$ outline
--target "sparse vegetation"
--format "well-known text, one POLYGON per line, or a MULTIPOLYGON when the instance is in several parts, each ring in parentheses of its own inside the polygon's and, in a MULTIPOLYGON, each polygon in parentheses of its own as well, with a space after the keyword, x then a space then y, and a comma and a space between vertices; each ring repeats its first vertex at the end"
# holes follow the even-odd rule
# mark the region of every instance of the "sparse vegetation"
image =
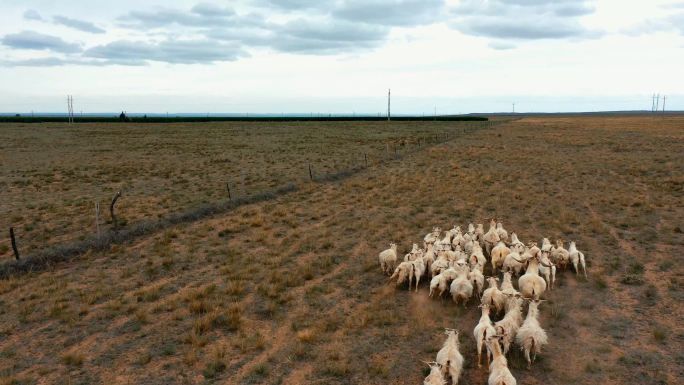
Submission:
MULTIPOLYGON (((587 256, 589 279, 577 278, 572 270, 558 272, 555 290, 545 292, 539 320, 549 334, 549 345, 530 370, 516 346, 509 355, 510 368, 520 383, 592 383, 635 382, 631 370, 653 374, 652 378, 675 378, 681 359, 675 351, 681 338, 665 320, 681 311, 683 270, 676 258, 681 236, 671 229, 682 222, 680 170, 684 159, 680 117, 659 121, 637 118, 527 118, 411 154, 396 162, 375 163, 360 173, 332 183, 300 183, 297 190, 264 203, 241 206, 228 213, 165 228, 105 250, 84 253, 68 263, 54 263, 49 270, 0 279, 0 338, 12 339, 0 349, 0 372, 15 373, 14 382, 59 381, 56 375, 67 369, 73 383, 106 382, 113 366, 132 382, 347 383, 421 383, 424 367, 419 361, 433 359, 440 345, 443 327, 459 327, 465 364, 463 383, 486 383, 487 372, 472 362, 478 357, 469 334, 480 316, 474 301, 458 309, 449 301, 424 301, 428 283, 421 283, 418 294, 388 288, 377 266, 377 254, 395 240, 400 254, 433 224, 461 224, 493 213, 506 219, 506 226, 526 241, 544 236, 576 241, 587 256), (637 195, 624 193, 640 185, 637 195), (26 357, 41 357, 39 364, 26 357)), ((130 147, 126 162, 52 163, 54 147, 44 155, 49 168, 3 161, 4 184, 0 192, 11 203, 12 213, 0 218, 21 231, 20 247, 38 251, 76 239, 75 229, 93 232, 92 201, 125 191, 117 206, 128 223, 122 231, 133 228, 140 220, 165 218, 172 213, 227 199, 225 181, 230 182, 233 198, 240 195, 240 161, 249 172, 245 178, 248 192, 272 188, 291 175, 296 180, 305 171, 301 154, 309 153, 316 174, 348 168, 369 140, 372 144, 446 129, 445 122, 422 126, 404 123, 391 127, 379 122, 370 125, 335 123, 264 125, 261 132, 237 125, 115 127, 111 133, 99 126, 79 127, 50 126, 58 143, 82 129, 83 148, 99 154, 130 147), (121 144, 101 141, 104 133, 122 138, 121 144), (33 198, 27 203, 14 189, 21 189, 33 198)), ((0 133, 2 146, 17 144, 27 133, 12 127, 0 133)))

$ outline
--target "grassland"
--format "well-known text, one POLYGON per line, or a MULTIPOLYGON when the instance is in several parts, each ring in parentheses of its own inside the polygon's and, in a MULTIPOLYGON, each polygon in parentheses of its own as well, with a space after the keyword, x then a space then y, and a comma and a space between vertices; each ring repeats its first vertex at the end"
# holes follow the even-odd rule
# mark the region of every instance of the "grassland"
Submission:
POLYGON ((109 204, 118 190, 125 194, 116 204, 117 217, 123 226, 144 220, 153 220, 189 210, 202 204, 228 200, 228 185, 233 197, 254 194, 308 178, 308 163, 316 175, 339 171, 368 160, 372 163, 386 156, 389 144, 391 154, 419 146, 418 142, 434 141, 436 135, 443 140, 447 134, 481 125, 475 122, 395 122, 391 124, 360 122, 288 122, 284 123, 218 122, 213 123, 141 124, 1 124, 0 129, 0 228, 0 259, 10 259, 8 227, 14 227, 17 235, 20 255, 27 255, 60 244, 81 240, 96 233, 94 204, 100 204, 104 228, 110 228, 109 204), (244 171, 245 190, 241 188, 244 171))
MULTIPOLYGON (((524 241, 544 237, 575 240, 587 256, 590 279, 576 278, 572 272, 560 272, 556 291, 547 294, 540 321, 549 334, 550 345, 529 372, 517 351, 510 358, 510 366, 519 383, 588 384, 676 384, 684 376, 683 327, 684 271, 682 263, 684 204, 684 118, 528 118, 469 134, 392 162, 376 165, 343 181, 320 184, 299 182, 299 190, 264 204, 243 206, 226 215, 178 227, 101 253, 88 253, 71 263, 0 281, 0 370, 6 383, 335 383, 420 384, 426 367, 420 360, 432 360, 442 343, 444 326, 460 330, 466 367, 462 383, 486 383, 487 371, 477 368, 472 331, 480 315, 473 301, 466 311, 447 300, 427 300, 427 283, 416 294, 386 286, 377 264, 377 254, 395 239, 404 253, 434 225, 463 225, 496 215, 524 241)), ((197 142, 180 140, 175 147, 192 146, 174 159, 174 152, 159 144, 151 154, 160 153, 161 163, 209 165, 197 142)), ((191 201, 202 195, 203 179, 197 176, 174 193, 191 201)), ((109 170, 114 159, 103 155, 100 170, 109 170)), ((308 131, 309 141, 321 144, 319 131, 308 131)), ((344 150, 332 145, 320 153, 344 150)))

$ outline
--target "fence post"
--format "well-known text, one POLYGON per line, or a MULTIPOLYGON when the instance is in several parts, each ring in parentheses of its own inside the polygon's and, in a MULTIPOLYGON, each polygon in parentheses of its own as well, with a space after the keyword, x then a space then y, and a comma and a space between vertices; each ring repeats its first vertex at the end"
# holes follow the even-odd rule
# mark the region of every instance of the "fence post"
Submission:
POLYGON ((366 165, 368 165, 367 155, 368 154, 364 153, 364 160, 366 165))
POLYGON ((95 203, 96 224, 96 226, 98 239, 101 238, 100 219, 100 212, 99 203, 95 203))
POLYGON ((14 252, 14 253, 16 260, 20 260, 19 254, 18 251, 16 244, 15 236, 14 231, 12 226, 10 229, 11 244, 14 252))
POLYGON ((246 196, 245 183, 245 173, 242 169, 241 174, 241 180, 243 196, 246 196))
POLYGON ((114 231, 118 229, 118 222, 116 217, 114 213, 114 206, 119 197, 121 197, 121 192, 119 191, 114 198, 110 206, 110 214, 111 214, 114 227, 114 231))
POLYGON ((229 202, 230 201, 232 200, 231 195, 230 189, 229 182, 227 182, 226 185, 229 198, 229 202))
POLYGON ((312 171, 310 163, 307 163, 309 175, 310 177, 310 181, 312 181, 313 183, 312 171))

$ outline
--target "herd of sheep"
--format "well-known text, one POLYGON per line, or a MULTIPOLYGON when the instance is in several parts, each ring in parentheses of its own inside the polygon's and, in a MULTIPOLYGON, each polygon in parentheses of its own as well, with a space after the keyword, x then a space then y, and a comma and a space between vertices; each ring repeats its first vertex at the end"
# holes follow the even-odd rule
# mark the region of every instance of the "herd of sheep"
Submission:
MULTIPOLYGON (((506 355, 514 342, 524 351, 529 369, 536 356, 547 343, 547 335, 538 320, 538 307, 541 302, 540 297, 547 289, 553 290, 557 266, 563 270, 571 263, 578 275, 581 271, 586 277, 586 268, 584 254, 578 251, 574 242, 570 242, 569 249, 565 249, 560 239, 554 246, 544 237, 540 249, 534 241, 526 245, 519 241, 515 233, 511 233, 510 237, 500 221, 491 218, 489 231, 485 234, 482 223, 476 228, 471 223, 464 234, 458 226, 446 232, 444 237, 440 239, 441 229, 437 228, 425 236, 423 248, 414 243, 413 248, 397 266, 397 245, 393 242, 389 249, 380 253, 379 260, 383 274, 391 275, 388 284, 396 279, 396 287, 408 280, 409 290, 415 285, 416 292, 422 276, 430 277, 429 298, 442 297, 447 291, 456 303, 462 300, 464 308, 474 294, 480 299, 482 315, 473 332, 478 352, 478 367, 481 367, 481 357, 484 346, 489 364, 489 385, 515 385, 516 381, 507 367, 506 355), (490 286, 485 290, 484 265, 490 261, 494 276, 485 278, 490 286), (503 271, 503 282, 499 288, 497 275, 499 270, 503 271), (518 291, 513 287, 512 275, 518 276, 518 291), (490 315, 497 317, 503 310, 504 317, 493 323, 490 315), (523 307, 526 303, 528 307, 527 317, 523 319, 523 307)), ((447 338, 435 361, 430 363, 431 372, 424 380, 424 385, 443 385, 450 376, 452 384, 457 384, 463 367, 463 358, 459 351, 458 331, 446 329, 447 338)))

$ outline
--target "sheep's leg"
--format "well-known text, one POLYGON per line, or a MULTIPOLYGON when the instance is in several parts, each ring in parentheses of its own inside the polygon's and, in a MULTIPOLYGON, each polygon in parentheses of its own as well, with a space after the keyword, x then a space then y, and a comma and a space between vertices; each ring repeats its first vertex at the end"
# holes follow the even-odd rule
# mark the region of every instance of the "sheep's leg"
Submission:
POLYGON ((578 276, 579 275, 578 264, 576 261, 573 261, 573 264, 576 271, 576 276, 578 276))
POLYGON ((416 280, 416 285, 415 292, 419 291, 418 290, 418 287, 420 279, 420 276, 417 275, 416 280))
POLYGON ((528 370, 532 369, 531 368, 531 364, 530 353, 529 349, 525 349, 525 357, 528 363, 528 370))

